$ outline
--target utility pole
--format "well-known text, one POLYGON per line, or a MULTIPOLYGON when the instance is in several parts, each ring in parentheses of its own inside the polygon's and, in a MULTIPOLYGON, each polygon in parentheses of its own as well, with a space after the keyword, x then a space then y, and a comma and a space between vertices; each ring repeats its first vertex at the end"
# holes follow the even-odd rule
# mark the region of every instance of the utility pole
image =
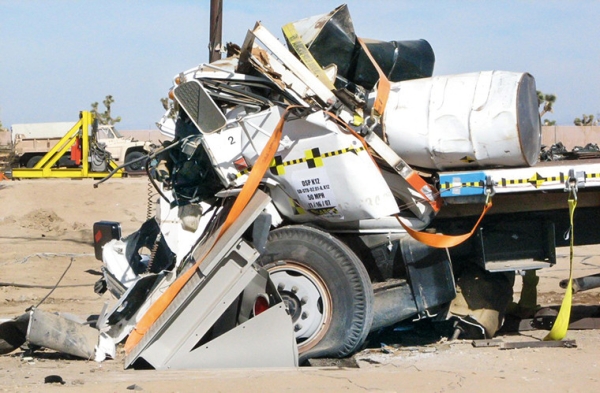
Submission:
POLYGON ((221 59, 222 39, 222 0, 211 0, 210 15, 210 22, 209 45, 209 62, 212 62, 221 59))

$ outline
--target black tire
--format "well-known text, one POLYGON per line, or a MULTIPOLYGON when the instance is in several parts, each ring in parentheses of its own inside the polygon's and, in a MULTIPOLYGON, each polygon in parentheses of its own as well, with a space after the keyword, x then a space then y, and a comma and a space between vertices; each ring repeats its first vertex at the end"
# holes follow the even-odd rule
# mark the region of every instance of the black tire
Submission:
POLYGON ((26 166, 26 168, 32 168, 44 157, 40 155, 37 155, 32 157, 27 161, 26 166))
POLYGON ((329 234, 311 227, 301 226, 289 226, 272 231, 269 236, 265 251, 257 263, 270 272, 271 277, 285 302, 294 324, 301 364, 310 358, 325 357, 346 357, 359 350, 364 343, 369 332, 373 318, 373 291, 367 271, 356 255, 342 242, 329 234))
POLYGON ((58 164, 57 162, 58 167, 63 167, 74 168, 79 167, 77 166, 75 161, 71 160, 69 155, 65 155, 59 159, 58 164))
MULTIPOLYGON (((125 170, 128 172, 136 172, 140 171, 145 170, 145 160, 140 160, 125 166, 125 170)), ((134 151, 127 154, 125 158, 125 162, 126 164, 145 156, 143 152, 138 151, 134 151)))

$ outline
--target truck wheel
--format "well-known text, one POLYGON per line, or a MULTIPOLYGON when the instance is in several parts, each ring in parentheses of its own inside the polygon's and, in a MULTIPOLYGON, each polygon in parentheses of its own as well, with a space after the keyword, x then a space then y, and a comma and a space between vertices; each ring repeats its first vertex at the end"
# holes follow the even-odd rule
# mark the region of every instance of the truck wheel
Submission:
POLYGON ((257 263, 268 270, 273 281, 284 301, 292 319, 301 363, 310 358, 319 357, 345 357, 359 350, 368 335, 373 318, 373 291, 367 271, 356 255, 343 243, 329 234, 314 228, 303 226, 289 226, 272 231, 269 236, 265 251, 257 263))
MULTIPOLYGON (((134 163, 126 165, 125 169, 126 169, 127 172, 133 172, 145 170, 145 161, 141 160, 134 163)), ((143 153, 138 151, 135 151, 128 153, 125 158, 125 163, 128 163, 135 160, 139 159, 146 155, 143 153)))
POLYGON ((32 168, 44 157, 40 155, 37 155, 32 157, 27 161, 26 166, 26 168, 32 168))

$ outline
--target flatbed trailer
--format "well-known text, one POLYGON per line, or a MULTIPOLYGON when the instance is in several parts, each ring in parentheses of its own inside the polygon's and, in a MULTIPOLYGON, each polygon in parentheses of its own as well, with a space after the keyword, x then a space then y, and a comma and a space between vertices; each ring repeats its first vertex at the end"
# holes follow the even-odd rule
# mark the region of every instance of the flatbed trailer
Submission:
POLYGON ((440 172, 436 174, 445 205, 437 217, 437 221, 459 221, 469 217, 478 216, 481 212, 480 204, 486 197, 486 188, 491 193, 494 207, 486 214, 490 218, 516 218, 521 217, 525 221, 531 217, 545 217, 557 225, 556 245, 564 246, 568 244, 565 234, 569 227, 568 202, 570 190, 574 190, 577 200, 577 207, 574 224, 577 229, 575 233, 575 244, 600 244, 600 236, 590 229, 600 220, 600 160, 596 158, 590 159, 583 159, 538 162, 535 166, 523 168, 504 168, 467 171, 440 172))

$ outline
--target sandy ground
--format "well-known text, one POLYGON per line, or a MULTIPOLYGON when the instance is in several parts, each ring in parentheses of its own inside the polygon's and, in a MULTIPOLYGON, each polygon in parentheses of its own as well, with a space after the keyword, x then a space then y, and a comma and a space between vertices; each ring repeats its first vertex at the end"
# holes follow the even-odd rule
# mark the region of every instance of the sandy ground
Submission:
MULTIPOLYGON (((404 344, 401 331, 386 336, 385 348, 378 342, 371 342, 369 348, 357 354, 349 364, 291 369, 166 371, 123 370, 122 353, 116 359, 99 363, 77 359, 47 350, 28 356, 21 350, 0 357, 0 391, 64 391, 107 392, 130 391, 165 392, 205 391, 294 392, 306 391, 381 392, 415 391, 430 392, 465 391, 511 392, 522 391, 590 392, 600 390, 600 337, 598 330, 571 330, 566 339, 576 340, 577 348, 531 348, 504 350, 494 347, 476 348, 467 339, 451 342, 440 340, 417 346, 404 344), (58 374, 64 383, 45 383, 45 377, 58 374)), ((43 179, 0 182, 0 318, 10 318, 23 314, 26 308, 38 305, 72 262, 59 287, 38 308, 49 312, 60 311, 82 316, 99 313, 104 303, 113 301, 109 294, 98 296, 93 291, 93 284, 99 277, 101 264, 93 257, 92 224, 100 220, 121 221, 124 236, 138 229, 147 216, 147 182, 145 178, 112 179, 98 188, 93 187, 94 180, 43 179)), ((561 303, 563 291, 557 283, 568 276, 568 249, 560 248, 557 266, 540 273, 539 302, 543 306, 561 303)), ((588 246, 576 248, 575 277, 600 272, 600 246, 588 246)), ((538 330, 498 336, 504 343, 539 341, 548 332, 538 330)), ((600 302, 600 291, 593 290, 574 295, 574 304, 596 307, 600 302)))

